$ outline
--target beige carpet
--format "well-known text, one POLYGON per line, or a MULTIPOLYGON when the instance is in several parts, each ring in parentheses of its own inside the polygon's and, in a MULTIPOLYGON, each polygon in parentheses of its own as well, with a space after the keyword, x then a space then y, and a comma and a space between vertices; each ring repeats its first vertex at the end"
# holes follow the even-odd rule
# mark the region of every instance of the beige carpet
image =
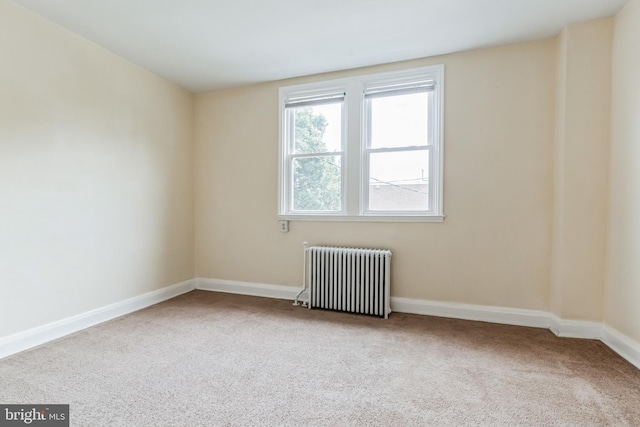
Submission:
POLYGON ((292 302, 197 291, 0 361, 0 403, 69 403, 73 426, 431 426, 640 426, 640 371, 597 341, 558 338, 546 330, 392 313, 390 320, 292 307, 292 302))

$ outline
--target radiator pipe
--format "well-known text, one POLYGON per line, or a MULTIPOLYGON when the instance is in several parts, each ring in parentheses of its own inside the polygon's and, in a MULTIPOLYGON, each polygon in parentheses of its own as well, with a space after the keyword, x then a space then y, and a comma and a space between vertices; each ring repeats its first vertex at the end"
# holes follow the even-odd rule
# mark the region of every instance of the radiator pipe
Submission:
POLYGON ((303 257, 303 282, 302 280, 303 287, 302 289, 296 296, 293 303, 294 306, 298 306, 302 305, 304 307, 308 305, 304 302, 300 303, 298 298, 302 295, 301 294, 305 292, 307 288, 306 274, 307 254, 307 250, 308 242, 303 242, 304 244, 303 257))

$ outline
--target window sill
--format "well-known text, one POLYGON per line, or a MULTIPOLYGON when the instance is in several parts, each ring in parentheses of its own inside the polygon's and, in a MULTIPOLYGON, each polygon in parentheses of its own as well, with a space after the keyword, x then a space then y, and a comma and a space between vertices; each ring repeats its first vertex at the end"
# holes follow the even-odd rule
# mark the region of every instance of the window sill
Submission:
POLYGON ((444 221, 445 215, 399 215, 395 216, 391 215, 360 215, 356 216, 338 215, 278 215, 277 220, 296 221, 336 222, 435 222, 439 223, 444 221))

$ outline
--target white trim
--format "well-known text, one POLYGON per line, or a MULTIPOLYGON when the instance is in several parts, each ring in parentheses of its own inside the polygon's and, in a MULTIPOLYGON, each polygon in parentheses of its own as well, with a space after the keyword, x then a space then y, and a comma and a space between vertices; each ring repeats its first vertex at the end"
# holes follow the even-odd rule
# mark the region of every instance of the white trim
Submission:
MULTIPOLYGON (((0 338, 0 359, 45 343, 167 300, 195 289, 288 300, 293 300, 301 289, 297 287, 205 278, 195 278, 84 313, 5 337, 0 338)), ((391 297, 391 311, 414 314, 549 329, 558 336, 586 339, 598 339, 622 357, 640 369, 640 343, 610 327, 597 322, 560 319, 554 314, 544 311, 412 299, 391 297)))
POLYGON ((294 300, 301 288, 286 286, 226 280, 205 278, 195 278, 195 288, 201 290, 221 292, 278 299, 294 300))
POLYGON ((552 313, 549 313, 550 322, 549 329, 555 334, 560 337, 601 340, 603 335, 603 327, 602 323, 589 321, 561 319, 552 313))
MULTIPOLYGON (((344 93, 342 112, 342 150, 338 153, 342 154, 342 161, 348 160, 346 147, 348 123, 347 114, 347 89, 350 79, 346 78, 314 83, 310 83, 284 87, 279 87, 279 145, 278 202, 278 214, 289 212, 291 207, 292 189, 288 187, 291 183, 291 164, 289 160, 289 155, 293 150, 293 142, 286 133, 289 129, 288 122, 289 118, 286 113, 286 103, 292 98, 306 97, 311 98, 338 92, 344 93)), ((346 213, 346 161, 341 167, 342 186, 341 213, 346 213)))
POLYGON ((349 222, 443 222, 445 217, 442 215, 391 215, 387 216, 371 214, 353 215, 335 214, 337 215, 319 215, 311 214, 307 215, 303 214, 289 214, 285 215, 278 215, 277 220, 300 221, 320 221, 349 222))
POLYGON ((172 298, 195 289, 195 283, 193 279, 163 288, 83 313, 1 338, 0 339, 0 359, 82 330, 153 305, 172 298))
POLYGON ((421 300, 393 297, 391 299, 392 312, 398 312, 450 318, 504 324, 542 328, 549 328, 549 313, 542 311, 466 304, 421 300))
POLYGON ((604 324, 602 342, 619 355, 628 361, 639 369, 640 369, 640 343, 612 328, 604 324))
MULTIPOLYGON (((552 313, 545 311, 433 301, 392 297, 391 302, 392 312, 397 312, 493 323, 548 329, 557 336, 561 337, 587 339, 596 339, 601 341, 622 357, 640 369, 640 343, 599 322, 561 319, 552 313)), ((295 287, 216 279, 198 278, 196 282, 196 289, 281 299, 293 300, 302 287, 295 287)))
POLYGON ((432 222, 442 222, 444 218, 443 212, 444 124, 444 64, 439 64, 404 70, 357 76, 349 78, 308 83, 292 86, 279 87, 278 219, 293 221, 301 220, 322 221, 347 221, 432 222), (412 212, 398 211, 372 211, 368 210, 369 174, 369 159, 372 152, 408 151, 417 147, 399 147, 392 149, 372 149, 365 141, 368 135, 367 127, 369 123, 366 112, 369 108, 364 96, 368 87, 383 87, 399 85, 413 85, 427 80, 433 83, 429 99, 429 128, 431 133, 427 149, 429 153, 429 210, 412 212), (315 153, 295 154, 291 134, 292 123, 287 112, 287 102, 292 99, 310 99, 344 92, 342 119, 342 150, 336 154, 342 155, 341 171, 342 177, 341 188, 342 204, 339 212, 316 211, 312 212, 301 212, 293 209, 292 161, 298 157, 310 157, 326 153, 315 153))

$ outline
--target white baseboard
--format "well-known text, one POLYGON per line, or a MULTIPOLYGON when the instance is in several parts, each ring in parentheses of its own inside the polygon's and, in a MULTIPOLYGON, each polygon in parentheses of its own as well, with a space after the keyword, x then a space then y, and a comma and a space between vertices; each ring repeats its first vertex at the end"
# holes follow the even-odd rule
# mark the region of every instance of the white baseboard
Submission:
MULTIPOLYGON (((0 359, 98 324, 147 307, 196 289, 279 299, 293 300, 302 288, 296 287, 204 278, 196 278, 68 318, 12 335, 0 339, 0 359)), ((554 314, 543 311, 431 301, 392 297, 391 302, 392 311, 405 313, 541 328, 550 329, 556 336, 600 340, 621 356, 640 369, 640 343, 601 323, 595 322, 560 319, 554 314)))
POLYGON ((226 280, 203 278, 195 278, 195 285, 196 289, 201 290, 213 291, 253 296, 281 299, 293 300, 301 289, 301 288, 286 286, 226 280))
MULTIPOLYGON (((549 329, 559 337, 601 340, 614 351, 634 365, 640 368, 640 344, 599 322, 561 319, 552 313, 544 311, 443 302, 392 297, 391 302, 392 312, 397 312, 495 323, 549 329)), ((203 278, 197 278, 196 283, 196 289, 281 299, 293 300, 302 287, 295 287, 203 278)))
POLYGON ((488 306, 410 299, 395 297, 391 297, 391 302, 392 312, 398 312, 416 314, 459 319, 523 326, 542 328, 549 328, 549 322, 548 313, 541 311, 488 306))
POLYGON ((640 343, 621 333, 616 330, 605 325, 603 329, 603 336, 602 341, 615 352, 635 366, 640 369, 640 343))
POLYGON ((603 324, 599 322, 561 319, 552 313, 548 313, 550 320, 550 324, 549 329, 555 334, 560 337, 587 339, 594 339, 601 340, 603 336, 603 324))
POLYGON ((183 282, 96 309, 77 315, 8 336, 0 338, 0 359, 8 356, 37 346, 64 336, 116 318, 172 298, 195 289, 195 283, 192 279, 183 282))

